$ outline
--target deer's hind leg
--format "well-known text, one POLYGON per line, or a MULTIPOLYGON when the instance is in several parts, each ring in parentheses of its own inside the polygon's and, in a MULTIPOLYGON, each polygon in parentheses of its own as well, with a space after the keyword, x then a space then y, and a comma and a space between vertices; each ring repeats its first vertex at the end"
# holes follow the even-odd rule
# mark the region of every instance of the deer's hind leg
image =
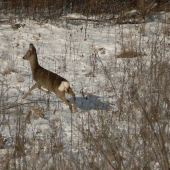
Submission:
POLYGON ((74 105, 74 110, 77 111, 77 108, 75 100, 76 100, 75 95, 75 94, 72 90, 70 86, 68 90, 67 89, 67 94, 68 92, 71 96, 72 94, 74 105))
POLYGON ((72 114, 72 106, 70 101, 66 99, 65 95, 65 91, 61 91, 63 92, 60 92, 57 94, 59 98, 67 104, 69 105, 69 108, 72 114))
POLYGON ((22 99, 26 98, 27 96, 28 95, 29 95, 31 91, 37 88, 38 88, 39 85, 37 83, 35 84, 34 84, 28 92, 24 95, 22 99))

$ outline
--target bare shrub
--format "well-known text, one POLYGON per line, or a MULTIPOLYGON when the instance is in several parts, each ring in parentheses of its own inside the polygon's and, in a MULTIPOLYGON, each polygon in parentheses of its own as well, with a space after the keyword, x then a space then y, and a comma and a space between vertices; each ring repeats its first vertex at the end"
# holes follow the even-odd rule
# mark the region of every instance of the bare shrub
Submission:
POLYGON ((0 136, 0 149, 3 149, 5 144, 6 140, 2 135, 1 133, 0 136))
POLYGON ((134 58, 138 57, 143 56, 143 54, 133 50, 125 50, 125 49, 119 54, 115 56, 118 58, 134 58))
POLYGON ((10 60, 8 62, 7 60, 7 65, 6 66, 3 70, 3 74, 5 75, 9 74, 15 70, 15 62, 10 60))
MULTIPOLYGON (((141 56, 134 61, 131 59, 123 61, 122 66, 126 72, 123 76, 119 77, 119 88, 116 90, 112 79, 110 80, 113 87, 114 93, 117 97, 115 107, 118 109, 114 111, 100 111, 88 113, 88 116, 84 117, 83 124, 77 122, 78 128, 81 133, 83 140, 83 145, 86 146, 87 153, 81 153, 82 161, 81 168, 88 167, 87 169, 109 169, 142 169, 140 168, 149 169, 168 169, 169 165, 169 160, 168 153, 170 148, 168 143, 169 139, 169 131, 168 133, 169 125, 168 121, 169 113, 169 94, 170 90, 169 86, 170 76, 170 65, 166 62, 162 62, 162 58, 157 58, 151 62, 149 67, 143 64, 144 60, 141 56), (114 92, 118 90, 118 94, 114 92)), ((111 77, 107 76, 105 77, 109 78, 111 77)))
POLYGON ((167 26, 163 27, 163 30, 162 31, 165 36, 168 37, 170 36, 170 32, 168 27, 167 26))
POLYGON ((37 0, 33 2, 32 1, 22 0, 23 1, 18 0, 14 1, 6 0, 1 3, 0 6, 1 12, 6 15, 10 13, 11 14, 9 19, 12 20, 18 18, 21 20, 26 17, 30 16, 34 19, 38 20, 42 19, 48 19, 55 20, 64 14, 71 13, 80 13, 88 17, 89 15, 98 16, 99 20, 104 18, 109 21, 115 18, 116 15, 120 15, 119 16, 116 22, 119 23, 137 23, 141 22, 141 18, 145 20, 153 11, 159 11, 168 10, 169 6, 168 1, 161 2, 156 5, 153 0, 147 0, 149 1, 141 0, 139 2, 136 0, 131 1, 129 0, 124 1, 120 0, 117 3, 113 0, 81 0, 83 1, 75 0, 64 0, 66 1, 60 0, 55 1, 47 0, 47 1, 37 0), (128 11, 132 11, 134 9, 137 11, 134 13, 125 13, 128 11), (107 17, 107 14, 110 14, 109 20, 107 17))
POLYGON ((33 119, 44 118, 44 116, 43 112, 41 108, 38 104, 35 104, 34 108, 33 106, 31 110, 32 110, 32 115, 33 119))
POLYGON ((89 151, 87 155, 82 153, 82 157, 83 163, 81 164, 88 168, 89 169, 121 169, 121 165, 126 158, 124 158, 123 148, 125 135, 123 138, 123 132, 124 131, 117 133, 119 128, 115 121, 115 115, 110 112, 106 112, 98 111, 95 115, 95 116, 89 113, 88 115, 88 119, 85 120, 88 122, 83 122, 88 125, 87 127, 79 125, 78 128, 82 135, 84 140, 83 141, 86 146, 86 149, 89 151))
POLYGON ((24 81, 24 77, 22 75, 18 74, 16 76, 17 83, 18 81, 19 83, 24 81))

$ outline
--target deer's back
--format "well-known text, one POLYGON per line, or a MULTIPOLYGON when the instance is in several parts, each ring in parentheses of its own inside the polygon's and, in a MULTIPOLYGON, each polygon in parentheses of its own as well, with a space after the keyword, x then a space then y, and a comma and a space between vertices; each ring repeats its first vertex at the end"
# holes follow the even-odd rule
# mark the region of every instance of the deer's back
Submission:
POLYGON ((58 88, 62 81, 67 81, 67 80, 60 76, 55 73, 51 72, 52 71, 47 70, 40 66, 40 67, 35 70, 33 74, 33 79, 41 86, 49 90, 54 92, 55 90, 56 92, 56 88, 58 88))

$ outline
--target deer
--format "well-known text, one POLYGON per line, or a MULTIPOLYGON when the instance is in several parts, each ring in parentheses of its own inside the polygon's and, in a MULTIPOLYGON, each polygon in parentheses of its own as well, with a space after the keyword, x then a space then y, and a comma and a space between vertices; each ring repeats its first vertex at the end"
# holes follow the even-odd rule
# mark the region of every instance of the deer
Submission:
POLYGON ((68 105, 71 112, 72 114, 72 106, 70 101, 66 99, 65 94, 66 93, 72 95, 74 104, 74 110, 77 111, 77 108, 75 100, 76 100, 75 95, 75 94, 70 86, 70 85, 69 81, 62 77, 40 66, 38 61, 36 49, 32 43, 31 44, 30 42, 29 49, 27 52, 23 57, 24 60, 28 60, 30 63, 33 79, 36 82, 30 89, 23 97, 24 100, 28 95, 29 95, 31 91, 37 88, 42 91, 48 94, 51 92, 53 92, 63 101, 68 105), (47 89, 48 90, 44 90, 44 89, 47 89), (42 87, 44 88, 43 90, 42 87))

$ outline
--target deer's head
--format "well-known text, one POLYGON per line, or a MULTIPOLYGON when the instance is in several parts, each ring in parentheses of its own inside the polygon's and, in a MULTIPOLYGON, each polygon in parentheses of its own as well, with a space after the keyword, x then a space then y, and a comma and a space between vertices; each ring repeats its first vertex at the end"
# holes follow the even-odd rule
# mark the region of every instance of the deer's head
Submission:
POLYGON ((31 43, 29 46, 29 50, 27 52, 23 57, 23 59, 27 60, 31 61, 30 60, 35 58, 36 54, 36 50, 33 44, 31 43))

